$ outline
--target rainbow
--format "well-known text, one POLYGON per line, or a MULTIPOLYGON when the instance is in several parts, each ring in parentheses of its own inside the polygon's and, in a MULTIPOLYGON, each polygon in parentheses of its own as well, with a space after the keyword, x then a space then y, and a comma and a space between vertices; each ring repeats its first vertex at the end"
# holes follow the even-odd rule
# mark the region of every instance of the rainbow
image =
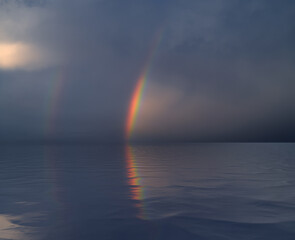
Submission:
POLYGON ((54 134, 55 130, 55 126, 57 117, 59 111, 58 111, 61 98, 65 83, 65 71, 63 68, 59 68, 57 72, 54 72, 52 81, 47 96, 47 100, 45 104, 45 110, 46 108, 45 117, 45 135, 50 137, 54 134))
POLYGON ((142 72, 136 82, 136 83, 130 102, 128 110, 127 118, 126 123, 126 140, 130 140, 132 136, 138 114, 143 97, 143 95, 147 80, 152 65, 152 61, 157 50, 160 44, 163 34, 163 30, 161 27, 156 34, 150 51, 149 52, 147 59, 142 72))

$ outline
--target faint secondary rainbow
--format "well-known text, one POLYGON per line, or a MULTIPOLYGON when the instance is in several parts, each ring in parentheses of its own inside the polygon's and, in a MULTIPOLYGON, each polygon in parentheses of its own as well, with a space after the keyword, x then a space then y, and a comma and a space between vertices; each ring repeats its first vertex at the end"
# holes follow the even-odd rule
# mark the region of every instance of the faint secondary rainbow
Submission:
POLYGON ((163 33, 163 28, 159 29, 155 36, 151 49, 149 52, 147 59, 142 72, 137 80, 130 102, 128 110, 127 118, 126 123, 126 139, 128 140, 131 138, 136 122, 137 117, 143 97, 143 95, 149 72, 151 68, 153 59, 156 52, 161 41, 163 33))
POLYGON ((47 100, 45 104, 45 115, 46 113, 45 120, 45 133, 48 137, 53 135, 55 131, 57 115, 58 115, 60 102, 65 83, 65 70, 64 68, 60 68, 55 72, 54 72, 52 80, 47 96, 47 100))

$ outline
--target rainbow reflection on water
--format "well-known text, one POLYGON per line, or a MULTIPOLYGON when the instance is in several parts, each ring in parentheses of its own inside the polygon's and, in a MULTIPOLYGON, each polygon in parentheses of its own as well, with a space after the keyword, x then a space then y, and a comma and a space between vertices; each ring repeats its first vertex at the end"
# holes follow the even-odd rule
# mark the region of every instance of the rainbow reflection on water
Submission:
POLYGON ((125 148, 126 154, 126 164, 127 174, 128 184, 130 187, 130 195, 131 199, 135 201, 137 203, 135 205, 138 210, 138 212, 137 217, 141 219, 148 219, 145 209, 144 202, 144 188, 142 184, 142 179, 139 172, 139 168, 136 161, 136 156, 133 147, 130 145, 126 145, 126 150, 125 148))

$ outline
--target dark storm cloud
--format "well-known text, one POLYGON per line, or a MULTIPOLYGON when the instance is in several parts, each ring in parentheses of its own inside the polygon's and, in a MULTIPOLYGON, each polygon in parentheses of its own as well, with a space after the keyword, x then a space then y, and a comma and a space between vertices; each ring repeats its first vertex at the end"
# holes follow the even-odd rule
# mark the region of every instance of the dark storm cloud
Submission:
MULTIPOLYGON (((259 140, 292 139, 294 135, 294 128, 292 122, 294 118, 294 70, 293 66, 294 60, 294 3, 286 1, 280 4, 276 2, 250 1, 245 2, 227 1, 227 3, 210 15, 214 9, 206 11, 206 16, 212 16, 206 21, 212 23, 207 25, 194 22, 193 27, 196 31, 191 31, 183 40, 175 44, 172 49, 168 49, 159 61, 159 80, 167 84, 176 86, 184 89, 185 100, 180 100, 184 104, 177 104, 184 106, 188 104, 190 96, 206 96, 202 99, 192 98, 193 106, 188 110, 189 114, 175 109, 162 118, 164 123, 165 119, 175 119, 180 113, 188 116, 182 125, 187 126, 180 132, 186 132, 185 139, 189 134, 192 139, 205 138, 209 135, 214 139, 239 140, 259 140), (197 108, 199 104, 202 109, 201 113, 197 108)), ((193 12, 196 8, 192 8, 187 13, 193 12)), ((175 124, 170 128, 177 128, 175 124)), ((188 18, 183 18, 185 22, 188 18)))
POLYGON ((294 68, 295 54, 295 1, 221 1, 217 0, 205 1, 178 1, 108 0, 64 1, 1 1, 1 42, 21 42, 20 51, 33 51, 36 57, 13 62, 9 69, 0 69, 1 100, 0 109, 1 113, 0 130, 2 139, 92 139, 119 140, 123 138, 125 120, 129 102, 136 80, 142 70, 156 32, 163 28, 162 40, 153 61, 145 96, 138 122, 136 138, 140 140, 149 139, 182 140, 294 140, 295 98, 294 68), (49 137, 46 127, 51 103, 57 76, 61 71, 63 78, 63 90, 55 110, 54 130, 49 137))

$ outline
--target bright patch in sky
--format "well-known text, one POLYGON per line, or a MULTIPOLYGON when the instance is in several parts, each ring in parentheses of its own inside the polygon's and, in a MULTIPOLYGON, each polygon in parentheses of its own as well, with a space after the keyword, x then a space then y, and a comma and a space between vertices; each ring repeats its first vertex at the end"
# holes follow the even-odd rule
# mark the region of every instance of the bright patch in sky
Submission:
POLYGON ((36 48, 32 46, 22 43, 16 42, 18 43, 0 43, 0 68, 5 69, 34 69, 40 66, 40 62, 42 62, 42 55, 40 51, 36 48))

